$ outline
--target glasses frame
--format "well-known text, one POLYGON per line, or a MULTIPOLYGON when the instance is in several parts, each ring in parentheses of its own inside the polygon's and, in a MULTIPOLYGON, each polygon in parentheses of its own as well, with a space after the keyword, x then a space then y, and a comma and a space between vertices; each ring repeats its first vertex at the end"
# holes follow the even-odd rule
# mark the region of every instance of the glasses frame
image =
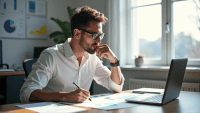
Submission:
POLYGON ((90 34, 92 34, 92 38, 93 40, 97 40, 100 35, 100 40, 102 40, 105 34, 105 33, 100 34, 98 33, 92 33, 83 29, 77 28, 77 29, 81 30, 90 34))

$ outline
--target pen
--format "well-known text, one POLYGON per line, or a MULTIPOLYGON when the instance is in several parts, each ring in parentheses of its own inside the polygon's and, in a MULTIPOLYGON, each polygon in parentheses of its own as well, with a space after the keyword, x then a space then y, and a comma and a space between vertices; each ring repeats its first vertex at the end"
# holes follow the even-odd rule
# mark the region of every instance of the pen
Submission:
MULTIPOLYGON (((80 87, 73 82, 74 85, 78 88, 80 87)), ((91 101, 92 101, 90 98, 88 99, 91 101)))

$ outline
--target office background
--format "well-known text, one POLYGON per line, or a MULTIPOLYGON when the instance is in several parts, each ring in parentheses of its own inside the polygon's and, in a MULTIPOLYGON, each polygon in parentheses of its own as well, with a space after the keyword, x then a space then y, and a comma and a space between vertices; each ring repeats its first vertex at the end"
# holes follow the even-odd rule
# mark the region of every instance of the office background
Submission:
MULTIPOLYGON (((95 0, 91 2, 88 0, 80 0, 82 1, 76 0, 39 0, 42 1, 46 1, 47 5, 47 17, 48 21, 47 30, 47 38, 43 40, 33 39, 23 39, 17 38, 19 39, 11 38, 13 39, 7 38, 1 38, 1 39, 3 43, 3 62, 8 64, 11 68, 14 64, 15 67, 22 67, 22 60, 25 59, 29 58, 33 58, 33 48, 36 46, 52 46, 56 44, 53 40, 49 38, 49 34, 56 31, 61 31, 60 26, 59 28, 58 24, 51 20, 49 19, 52 17, 59 19, 62 21, 70 21, 68 16, 67 7, 70 6, 73 8, 75 8, 83 6, 83 4, 86 5, 93 7, 102 12, 106 12, 106 9, 99 6, 107 6, 105 1, 104 0, 102 1, 95 0)), ((102 30, 107 31, 105 26, 102 30)))
MULTIPOLYGON (((75 8, 85 6, 85 5, 95 9, 105 14, 106 17, 108 17, 108 7, 110 2, 107 0, 55 0, 39 0, 42 1, 46 1, 47 5, 47 17, 48 21, 47 30, 47 36, 53 32, 56 31, 61 31, 60 27, 53 21, 49 19, 52 17, 59 19, 62 21, 69 21, 69 19, 67 9, 68 6, 71 6, 71 8, 75 8)), ((28 39, 11 39, 1 38, 3 47, 3 63, 7 63, 11 68, 14 64, 15 68, 17 67, 22 67, 22 62, 24 59, 33 58, 33 48, 37 46, 52 46, 56 44, 53 40, 48 37, 47 38, 46 40, 28 39)), ((123 90, 125 90, 129 89, 129 79, 134 79, 153 80, 157 80, 166 81, 167 77, 168 71, 167 71, 163 69, 148 69, 128 68, 123 68, 122 66, 122 72, 126 80, 125 81, 123 90)), ((200 84, 200 70, 197 69, 195 70, 186 71, 184 82, 195 83, 196 83, 200 84)), ((103 26, 103 30, 106 34, 104 39, 102 40, 102 44, 107 44, 109 40, 108 38, 109 31, 108 22, 107 24, 103 26)), ((106 89, 96 84, 94 84, 94 93, 101 93, 108 92, 106 89)), ((108 63, 105 59, 103 64, 107 65, 108 63)), ((125 47, 124 50, 126 49, 125 47)))

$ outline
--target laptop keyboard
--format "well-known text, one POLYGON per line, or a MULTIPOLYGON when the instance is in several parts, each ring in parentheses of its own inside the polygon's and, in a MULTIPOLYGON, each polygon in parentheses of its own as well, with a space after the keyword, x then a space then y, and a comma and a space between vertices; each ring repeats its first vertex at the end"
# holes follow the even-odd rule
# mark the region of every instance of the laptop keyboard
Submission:
POLYGON ((142 100, 142 101, 149 102, 156 102, 161 103, 162 101, 163 95, 154 95, 156 96, 149 97, 142 100))

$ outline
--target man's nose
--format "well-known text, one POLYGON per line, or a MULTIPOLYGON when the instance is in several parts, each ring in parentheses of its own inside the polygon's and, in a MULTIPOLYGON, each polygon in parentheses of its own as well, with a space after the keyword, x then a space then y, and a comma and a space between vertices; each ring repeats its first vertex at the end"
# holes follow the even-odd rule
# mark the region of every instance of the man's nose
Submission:
POLYGON ((96 39, 97 43, 101 44, 99 43, 101 43, 101 39, 100 36, 96 39))

